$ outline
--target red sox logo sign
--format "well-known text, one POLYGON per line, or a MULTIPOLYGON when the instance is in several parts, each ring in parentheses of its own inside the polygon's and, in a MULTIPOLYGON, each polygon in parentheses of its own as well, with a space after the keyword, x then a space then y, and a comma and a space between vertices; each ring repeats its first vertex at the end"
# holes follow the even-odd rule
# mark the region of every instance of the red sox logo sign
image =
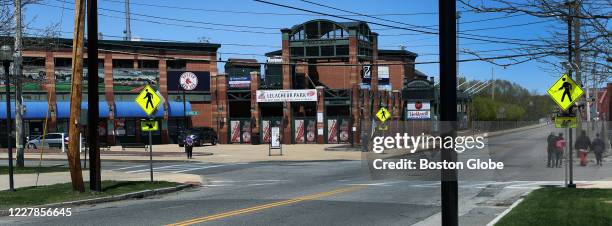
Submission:
POLYGON ((415 103, 415 108, 418 110, 420 110, 423 106, 422 102, 418 101, 416 102, 415 103))
POLYGON ((179 81, 179 82, 181 86, 184 90, 192 90, 196 88, 198 84, 198 81, 197 77, 194 73, 190 72, 186 72, 182 74, 181 75, 179 81))

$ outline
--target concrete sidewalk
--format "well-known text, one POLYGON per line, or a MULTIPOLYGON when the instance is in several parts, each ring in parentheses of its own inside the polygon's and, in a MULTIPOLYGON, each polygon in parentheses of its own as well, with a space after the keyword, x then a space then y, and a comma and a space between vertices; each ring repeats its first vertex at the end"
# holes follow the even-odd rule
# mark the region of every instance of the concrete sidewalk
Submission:
MULTIPOLYGON (((149 172, 135 173, 130 173, 108 170, 102 170, 102 180, 129 181, 150 181, 150 176, 149 172)), ((156 172, 154 175, 154 181, 169 181, 181 183, 202 184, 203 178, 198 175, 179 173, 170 173, 156 172)), ((38 179, 38 185, 48 185, 62 183, 67 183, 71 182, 70 172, 41 173, 38 179)), ((15 174, 14 176, 15 188, 34 186, 36 185, 36 174, 15 174)), ((4 175, 0 175, 0 190, 5 190, 9 189, 9 180, 5 173, 4 175)), ((89 170, 83 170, 83 177, 84 181, 89 181, 89 170)))
MULTIPOLYGON (((268 155, 268 145, 232 144, 225 144, 216 146, 194 147, 194 161, 223 163, 246 162, 283 161, 323 161, 346 160, 361 160, 361 152, 349 151, 324 151, 325 147, 333 146, 338 144, 311 144, 289 145, 283 145, 283 155, 279 156, 279 150, 272 150, 273 157, 268 155)), ((120 146, 113 146, 110 151, 101 151, 101 160, 131 161, 149 161, 149 152, 142 149, 127 149, 123 151, 120 146)), ((153 145, 153 161, 183 161, 187 159, 183 149, 175 144, 166 144, 162 145, 153 145)), ((42 160, 60 160, 67 159, 67 155, 56 149, 54 150, 48 150, 43 153, 42 160)), ((40 150, 26 150, 25 158, 31 160, 38 160, 40 157, 40 150)), ((6 150, 0 152, 0 159, 6 159, 6 150)), ((85 158, 85 153, 81 153, 81 159, 85 158)))

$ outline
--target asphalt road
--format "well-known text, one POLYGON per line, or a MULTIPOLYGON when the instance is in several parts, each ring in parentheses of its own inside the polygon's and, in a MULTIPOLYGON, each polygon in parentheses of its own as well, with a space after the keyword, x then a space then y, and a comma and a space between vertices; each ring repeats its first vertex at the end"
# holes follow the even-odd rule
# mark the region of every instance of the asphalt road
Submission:
MULTIPOLYGON (((166 224, 227 225, 410 225, 424 220, 430 224, 440 217, 440 190, 438 181, 422 180, 418 181, 390 176, 375 180, 361 161, 333 161, 329 162, 282 162, 227 164, 172 162, 155 164, 156 170, 203 175, 205 182, 202 187, 168 195, 89 206, 73 207, 73 215, 69 217, 0 217, 0 224, 5 225, 158 225, 166 224)), ((460 225, 484 225, 526 192, 544 185, 563 185, 564 169, 546 168, 545 138, 550 132, 550 128, 541 128, 490 138, 488 151, 477 152, 470 157, 486 157, 508 163, 509 171, 493 172, 479 180, 472 179, 459 182, 460 225)), ((601 168, 591 166, 577 169, 578 180, 605 179, 612 180, 609 162, 601 168)), ((149 169, 146 163, 104 162, 102 168, 127 172, 138 172, 149 169)))

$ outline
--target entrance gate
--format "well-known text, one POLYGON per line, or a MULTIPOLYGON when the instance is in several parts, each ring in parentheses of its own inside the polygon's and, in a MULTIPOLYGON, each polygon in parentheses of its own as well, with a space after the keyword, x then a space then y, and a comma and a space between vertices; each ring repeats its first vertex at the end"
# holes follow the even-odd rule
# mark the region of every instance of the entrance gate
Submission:
POLYGON ((350 125, 351 125, 349 117, 330 117, 328 116, 326 120, 325 126, 326 128, 325 132, 326 142, 330 144, 349 143, 352 136, 351 137, 350 125))
POLYGON ((304 117, 302 118, 295 118, 293 121, 292 131, 293 141, 295 144, 316 143, 317 132, 316 129, 316 117, 304 117))
POLYGON ((270 143, 272 134, 271 133, 271 128, 274 127, 282 127, 281 124, 281 118, 279 117, 277 118, 264 118, 261 120, 261 124, 260 128, 262 128, 261 133, 262 134, 261 138, 262 143, 270 143))
POLYGON ((251 132, 252 128, 251 124, 251 120, 247 118, 233 118, 231 119, 230 120, 230 129, 229 133, 230 137, 229 143, 250 143, 251 141, 251 132))

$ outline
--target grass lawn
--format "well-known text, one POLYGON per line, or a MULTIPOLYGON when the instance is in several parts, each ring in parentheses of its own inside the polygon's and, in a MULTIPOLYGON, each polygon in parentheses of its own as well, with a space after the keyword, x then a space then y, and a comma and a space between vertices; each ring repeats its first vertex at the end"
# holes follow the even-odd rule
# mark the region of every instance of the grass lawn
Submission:
POLYGON ((579 189, 557 188, 544 188, 533 191, 523 201, 508 214, 499 221, 495 226, 536 225, 540 226, 545 225, 557 226, 570 225, 586 225, 593 226, 604 225, 608 226, 612 225, 612 189, 579 189))
POLYGON ((71 183, 66 183, 35 187, 29 187, 17 188, 15 192, 8 191, 6 190, 0 191, 0 209, 7 209, 13 207, 19 207, 30 206, 69 201, 94 198, 128 193, 145 190, 177 186, 179 183, 163 181, 157 181, 153 182, 145 181, 102 181, 102 187, 103 191, 99 193, 89 191, 89 184, 85 182, 86 191, 82 193, 73 192, 71 183))
MULTIPOLYGON (((57 172, 69 171, 69 168, 65 166, 41 166, 39 170, 40 173, 57 172)), ((27 174, 36 173, 37 171, 37 167, 18 167, 14 166, 13 168, 14 170, 14 174, 27 174)), ((8 174, 8 166, 0 166, 0 175, 7 174, 8 174)))

